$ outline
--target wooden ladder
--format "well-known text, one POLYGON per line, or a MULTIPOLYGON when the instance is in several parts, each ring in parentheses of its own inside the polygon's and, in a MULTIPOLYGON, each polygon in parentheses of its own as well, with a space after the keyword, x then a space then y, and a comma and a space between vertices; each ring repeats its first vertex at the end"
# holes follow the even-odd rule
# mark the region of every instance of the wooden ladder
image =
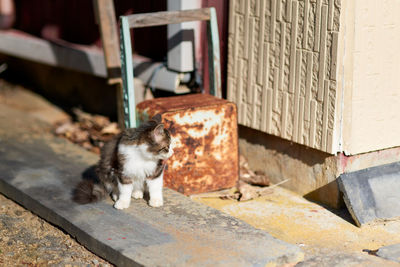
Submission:
POLYGON ((132 54, 131 38, 130 29, 180 23, 192 21, 207 21, 207 27, 208 53, 208 57, 210 76, 210 94, 221 98, 221 83, 220 62, 219 39, 216 12, 212 6, 211 8, 206 8, 190 10, 157 12, 151 13, 146 13, 124 16, 120 16, 120 25, 121 67, 123 94, 123 106, 125 127, 128 128, 136 127, 137 123, 136 108, 134 89, 132 54))

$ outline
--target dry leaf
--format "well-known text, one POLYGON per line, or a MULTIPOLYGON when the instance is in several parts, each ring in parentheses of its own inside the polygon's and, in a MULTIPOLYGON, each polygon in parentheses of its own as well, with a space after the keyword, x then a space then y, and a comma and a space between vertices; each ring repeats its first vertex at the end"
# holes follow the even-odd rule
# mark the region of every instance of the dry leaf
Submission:
POLYGON ((111 123, 102 129, 101 132, 103 134, 119 134, 120 132, 119 128, 118 127, 117 123, 113 122, 114 123, 111 123))
POLYGON ((249 184, 263 186, 268 186, 270 185, 270 181, 269 179, 263 172, 259 171, 253 172, 249 167, 248 163, 246 159, 243 155, 240 155, 239 161, 240 173, 240 180, 245 182, 249 184))
POLYGON ((255 198, 259 197, 258 191, 261 189, 254 186, 250 185, 242 181, 239 181, 239 191, 241 195, 239 200, 242 201, 250 200, 255 198))
POLYGON ((109 119, 103 116, 98 115, 94 115, 96 116, 93 116, 92 121, 94 125, 95 128, 100 130, 108 126, 110 123, 109 119))
POLYGON ((58 135, 62 135, 66 133, 66 132, 70 132, 75 131, 77 127, 71 122, 69 121, 62 124, 55 129, 55 133, 58 135))
POLYGON ((232 199, 236 200, 238 199, 240 194, 239 193, 237 189, 238 188, 232 187, 234 188, 225 189, 217 191, 209 192, 204 193, 194 194, 189 197, 194 198, 215 198, 228 199, 232 199))
POLYGON ((79 129, 75 131, 74 130, 72 137, 73 142, 77 143, 81 143, 86 141, 89 140, 89 133, 86 131, 84 131, 79 129))
POLYGON ((120 131, 116 122, 111 123, 108 118, 103 116, 97 115, 93 115, 85 112, 77 108, 72 110, 76 117, 77 121, 75 122, 68 121, 60 125, 56 124, 55 129, 55 133, 68 139, 73 142, 78 144, 88 150, 98 154, 100 153, 100 149, 104 144, 106 142, 112 139, 114 135, 118 134, 120 131))

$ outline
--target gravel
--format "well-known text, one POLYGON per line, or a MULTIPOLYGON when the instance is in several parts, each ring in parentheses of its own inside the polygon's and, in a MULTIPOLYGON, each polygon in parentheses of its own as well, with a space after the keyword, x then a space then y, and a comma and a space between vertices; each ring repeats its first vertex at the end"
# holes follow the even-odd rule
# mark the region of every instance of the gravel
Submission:
POLYGON ((9 199, 0 194, 0 266, 97 266, 114 266, 89 251, 82 246, 74 239, 70 236, 9 199))

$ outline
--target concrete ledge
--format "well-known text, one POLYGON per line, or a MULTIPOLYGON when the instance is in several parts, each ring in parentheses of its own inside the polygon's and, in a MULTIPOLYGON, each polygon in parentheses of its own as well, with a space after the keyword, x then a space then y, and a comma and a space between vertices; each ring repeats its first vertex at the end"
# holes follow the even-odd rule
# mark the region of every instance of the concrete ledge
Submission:
POLYGON ((288 182, 281 185, 284 187, 310 199, 334 208, 340 208, 344 206, 342 195, 339 189, 337 178, 344 173, 352 172, 396 162, 399 160, 400 152, 400 147, 391 148, 379 151, 374 151, 362 154, 347 156, 342 153, 335 155, 328 154, 296 143, 243 126, 239 126, 239 149, 241 154, 247 157, 250 167, 254 170, 264 171, 273 183, 278 183, 289 178, 288 182))
POLYGON ((91 205, 80 206, 71 201, 71 192, 75 184, 84 177, 91 174, 91 166, 98 160, 96 156, 63 140, 41 132, 38 126, 24 113, 17 114, 0 107, 0 192, 52 223, 60 227, 73 236, 86 247, 98 255, 119 266, 133 266, 137 265, 156 266, 248 266, 280 265, 299 262, 303 256, 299 248, 274 238, 264 231, 258 230, 243 222, 204 205, 197 203, 171 190, 165 190, 165 205, 161 208, 150 208, 144 200, 133 201, 132 206, 124 212, 113 208, 110 200, 91 205))

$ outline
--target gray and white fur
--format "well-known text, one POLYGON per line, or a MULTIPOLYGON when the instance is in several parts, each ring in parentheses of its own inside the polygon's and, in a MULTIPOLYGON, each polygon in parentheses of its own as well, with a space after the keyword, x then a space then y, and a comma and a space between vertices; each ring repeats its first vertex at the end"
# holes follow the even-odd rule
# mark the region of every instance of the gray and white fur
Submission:
POLYGON ((159 207, 163 205, 163 197, 162 193, 163 181, 163 172, 166 160, 172 155, 171 138, 169 133, 161 122, 161 116, 157 115, 147 122, 141 125, 137 128, 126 129, 103 146, 101 153, 101 157, 96 169, 99 183, 95 183, 91 181, 82 181, 76 188, 74 192, 74 200, 81 204, 85 204, 99 201, 109 194, 115 202, 114 207, 118 209, 124 209, 130 207, 131 197, 138 199, 142 198, 146 188, 149 193, 149 205, 153 207, 159 207))

